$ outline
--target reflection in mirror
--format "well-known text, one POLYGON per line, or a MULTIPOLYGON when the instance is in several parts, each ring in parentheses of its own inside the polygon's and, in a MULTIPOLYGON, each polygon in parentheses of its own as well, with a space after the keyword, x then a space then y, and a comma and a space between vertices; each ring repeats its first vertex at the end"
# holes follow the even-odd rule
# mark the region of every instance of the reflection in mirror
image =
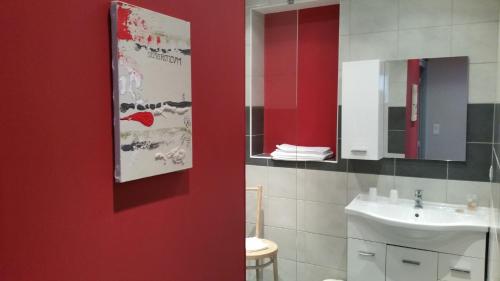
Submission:
POLYGON ((385 118, 384 133, 386 148, 385 157, 414 159, 466 161, 466 134, 468 91, 468 57, 450 57, 448 58, 414 59, 385 62, 385 118))

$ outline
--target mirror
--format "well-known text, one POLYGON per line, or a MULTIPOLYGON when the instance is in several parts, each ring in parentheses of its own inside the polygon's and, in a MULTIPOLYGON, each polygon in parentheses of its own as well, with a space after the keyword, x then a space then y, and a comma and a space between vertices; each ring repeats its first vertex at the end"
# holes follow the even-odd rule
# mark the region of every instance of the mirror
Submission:
POLYGON ((385 157, 394 158, 466 161, 466 136, 468 89, 468 57, 449 57, 447 58, 414 59, 391 61, 384 62, 385 75, 384 92, 385 96, 384 117, 385 157))

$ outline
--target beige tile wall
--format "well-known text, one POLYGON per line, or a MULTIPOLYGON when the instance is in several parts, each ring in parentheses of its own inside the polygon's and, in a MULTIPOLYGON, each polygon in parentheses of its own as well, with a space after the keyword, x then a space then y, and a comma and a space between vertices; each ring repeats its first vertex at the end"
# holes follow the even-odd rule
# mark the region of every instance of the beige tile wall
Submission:
MULTIPOLYGON (((279 255, 280 281, 321 281, 327 278, 346 279, 346 220, 343 209, 350 200, 361 192, 366 192, 369 186, 377 186, 380 194, 387 195, 391 188, 397 187, 402 197, 411 197, 413 189, 424 188, 426 200, 456 203, 464 203, 466 193, 478 193, 480 205, 489 205, 492 197, 489 183, 398 177, 391 176, 256 166, 247 165, 247 185, 263 184, 264 188, 264 236, 277 242, 280 248, 279 255)), ((497 71, 499 0, 341 0, 340 50, 339 55, 342 61, 365 59, 399 59, 464 55, 470 57, 469 103, 492 103, 500 99, 497 95, 497 82, 500 78, 497 71)), ((253 235, 255 226, 255 198, 247 197, 247 235, 253 235)), ((247 0, 247 21, 251 17, 250 8, 287 2, 284 0, 247 0)), ((493 258, 499 262, 498 239, 492 239, 493 258)), ((254 40, 260 29, 253 31, 247 26, 247 43, 254 40)), ((264 280, 272 280, 271 270, 265 270, 264 280)), ((252 49, 247 45, 247 61, 252 60, 252 49)), ((252 85, 247 84, 247 106, 252 90, 252 85)), ((496 274, 494 281, 500 280, 497 267, 493 267, 492 272, 496 274)), ((247 280, 254 280, 254 272, 247 271, 247 280)), ((251 67, 247 67, 247 78, 255 72, 251 67)))
MULTIPOLYGON (((309 278, 346 278, 346 216, 343 208, 359 193, 366 193, 371 186, 376 186, 380 195, 388 196, 389 190, 395 187, 402 198, 412 198, 415 188, 424 189, 425 200, 430 201, 465 204, 467 194, 472 193, 478 194, 480 206, 490 205, 490 183, 406 177, 327 171, 246 165, 246 186, 264 185, 264 237, 279 243, 279 267, 281 280, 323 281, 309 278)), ((254 193, 247 193, 247 235, 254 235, 255 223, 255 200, 254 193)), ((264 276, 266 281, 273 276, 268 271, 264 276)), ((251 280, 255 274, 249 271, 247 280, 251 280)))
POLYGON ((498 36, 498 16, 499 0, 482 0, 478 1, 460 0, 342 0, 341 5, 341 17, 346 17, 350 19, 342 20, 342 35, 340 41, 342 48, 340 55, 342 61, 346 61, 366 59, 401 59, 429 57, 458 56, 470 56, 470 72, 471 80, 469 92, 469 103, 491 103, 496 101, 496 75, 498 36))

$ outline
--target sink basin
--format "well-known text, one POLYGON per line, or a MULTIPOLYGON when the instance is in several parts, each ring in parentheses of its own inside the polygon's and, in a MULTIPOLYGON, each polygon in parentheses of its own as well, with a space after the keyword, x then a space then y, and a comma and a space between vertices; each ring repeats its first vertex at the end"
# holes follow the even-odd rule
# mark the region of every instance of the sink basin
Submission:
POLYGON ((400 199, 395 203, 390 202, 389 198, 385 197, 377 197, 375 201, 370 201, 367 194, 360 194, 345 208, 345 212, 349 215, 358 216, 373 220, 383 224, 410 229, 430 231, 465 231, 488 232, 489 222, 489 208, 479 207, 475 210, 471 211, 467 209, 465 205, 459 205, 442 203, 424 202, 423 210, 414 208, 414 200, 400 199))

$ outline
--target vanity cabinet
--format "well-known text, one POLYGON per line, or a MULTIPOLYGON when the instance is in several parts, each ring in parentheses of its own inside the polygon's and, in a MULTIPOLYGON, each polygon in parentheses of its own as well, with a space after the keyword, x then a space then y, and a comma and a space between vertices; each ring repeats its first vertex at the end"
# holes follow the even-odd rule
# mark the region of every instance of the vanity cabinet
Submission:
POLYGON ((368 280, 375 281, 385 281, 386 253, 386 245, 379 243, 353 239, 349 239, 348 258, 348 265, 355 270, 350 270, 348 273, 348 281, 364 281, 368 280))
POLYGON ((438 271, 438 279, 442 281, 456 281, 473 280, 473 281, 485 279, 485 261, 484 259, 469 257, 446 254, 440 253, 438 262, 439 266, 438 271))
POLYGON ((433 231, 402 228, 377 222, 370 219, 354 215, 348 215, 348 260, 347 271, 348 281, 447 281, 485 281, 486 245, 487 233, 476 231, 433 231))
POLYGON ((438 254, 435 252, 420 250, 388 245, 387 247, 386 266, 387 270, 386 275, 386 281, 436 281, 436 279, 438 268, 438 254))
POLYGON ((484 258, 478 258, 440 253, 433 251, 414 249, 364 240, 348 238, 348 270, 347 275, 349 281, 462 281, 485 281, 485 262, 484 258))

